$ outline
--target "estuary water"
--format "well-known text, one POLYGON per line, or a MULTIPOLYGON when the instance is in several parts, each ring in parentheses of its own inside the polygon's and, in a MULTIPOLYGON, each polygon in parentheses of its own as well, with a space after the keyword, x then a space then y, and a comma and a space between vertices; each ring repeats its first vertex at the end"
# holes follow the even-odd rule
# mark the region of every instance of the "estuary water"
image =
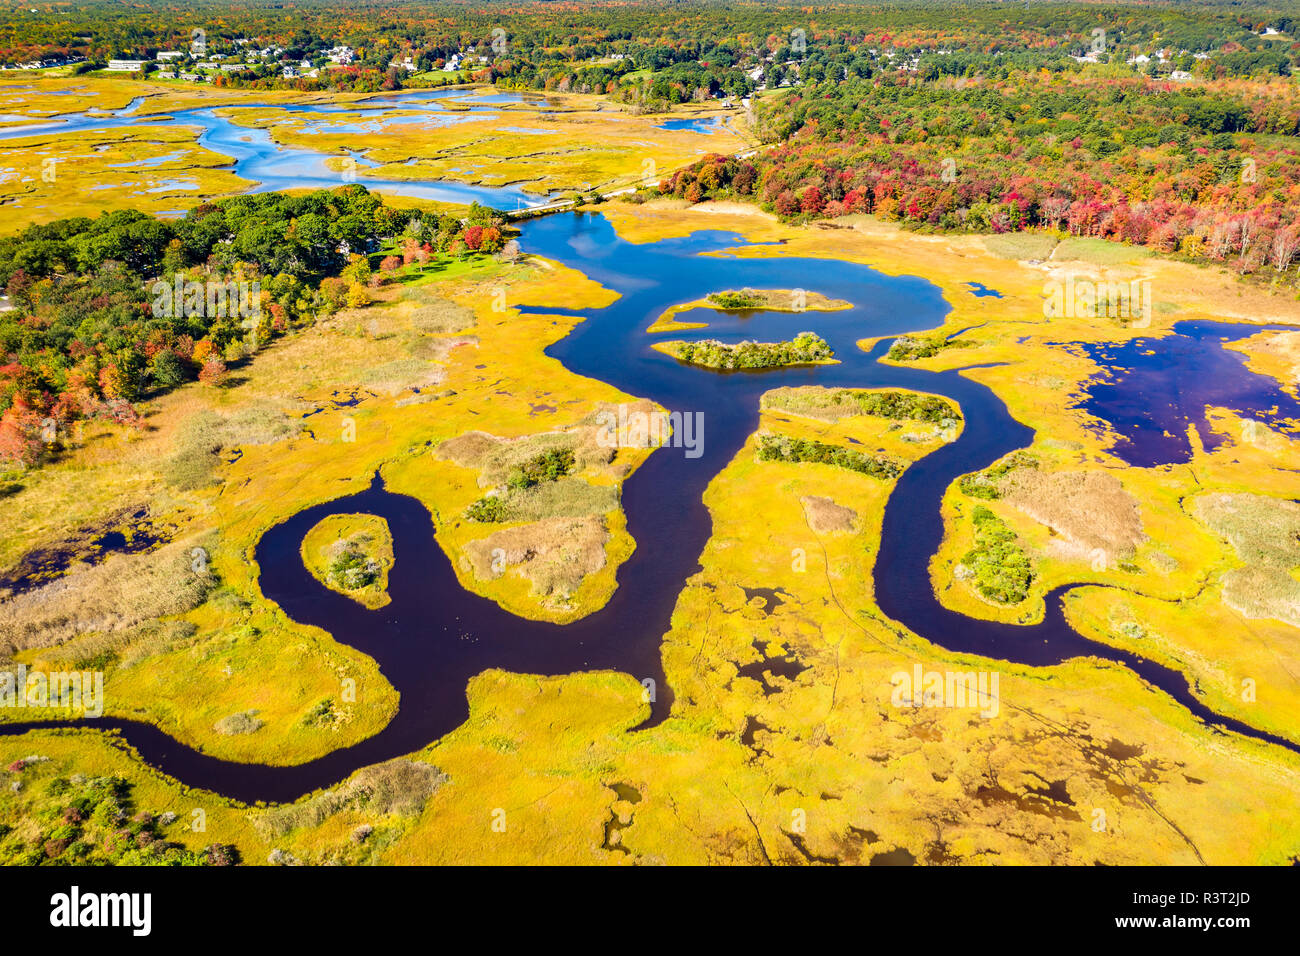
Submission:
MULTIPOLYGON (((457 727, 467 718, 466 682, 486 668, 550 675, 609 668, 655 683, 650 722, 662 721, 671 710, 672 690, 664 679, 659 649, 679 593, 696 570, 712 525, 701 495, 758 425, 760 394, 778 386, 902 387, 943 395, 958 403, 965 422, 959 438, 938 448, 903 472, 886 508, 874 577, 877 602, 883 613, 944 648, 1041 667, 1084 654, 1122 663, 1224 733, 1239 733, 1298 750, 1297 745, 1213 713, 1195 698, 1179 672, 1082 637, 1065 623, 1060 588, 1048 595, 1045 620, 1027 627, 976 620, 944 608, 933 595, 927 566, 942 538, 941 497, 952 481, 1030 443, 1033 436, 989 389, 955 371, 937 372, 879 364, 894 335, 937 327, 950 308, 937 287, 920 278, 887 276, 866 266, 836 260, 775 255, 745 256, 743 237, 714 230, 637 245, 620 238, 603 215, 567 212, 524 224, 522 248, 573 267, 621 295, 612 305, 579 313, 586 319, 547 351, 568 368, 679 412, 702 412, 704 427, 698 458, 670 446, 655 451, 625 483, 621 499, 637 550, 618 572, 618 588, 606 608, 568 626, 523 620, 463 589, 435 539, 429 512, 413 498, 388 492, 375 480, 368 490, 305 510, 267 531, 256 547, 262 592, 296 621, 317 626, 373 658, 401 696, 400 710, 387 727, 366 741, 295 767, 224 762, 185 746, 150 725, 111 718, 73 722, 76 726, 118 730, 146 761, 188 784, 244 800, 284 801, 338 781, 361 766, 416 751, 457 727), (708 320, 708 329, 671 333, 671 338, 786 339, 803 330, 816 331, 834 348, 839 364, 726 374, 687 366, 653 350, 645 328, 672 305, 743 287, 805 290, 854 303, 851 309, 833 312, 681 313, 679 320, 708 320), (323 587, 305 570, 298 549, 305 532, 330 513, 368 512, 386 518, 393 532, 395 563, 389 578, 392 604, 373 612, 323 587), (858 339, 886 336, 867 353, 857 348, 858 339)), ((9 734, 67 722, 0 726, 9 734)), ((524 304, 524 310, 555 316, 565 311, 524 304)), ((758 592, 770 583, 757 578, 742 585, 758 592)))
POLYGON ((0 128, 0 141, 34 136, 146 126, 200 127, 199 145, 232 159, 232 172, 256 183, 253 192, 333 188, 352 180, 378 191, 457 204, 478 203, 507 211, 543 204, 551 197, 527 192, 515 185, 485 186, 438 180, 394 179, 367 176, 361 171, 379 166, 357 151, 350 154, 356 168, 347 175, 326 165, 326 160, 338 160, 338 154, 273 143, 269 130, 240 125, 234 120, 243 110, 277 109, 304 122, 304 133, 367 133, 391 124, 450 125, 467 120, 509 116, 495 106, 517 103, 546 103, 542 98, 512 93, 485 95, 473 89, 415 91, 372 97, 346 104, 282 104, 253 102, 210 108, 193 108, 141 116, 138 111, 146 99, 138 97, 121 110, 61 114, 38 122, 0 128))

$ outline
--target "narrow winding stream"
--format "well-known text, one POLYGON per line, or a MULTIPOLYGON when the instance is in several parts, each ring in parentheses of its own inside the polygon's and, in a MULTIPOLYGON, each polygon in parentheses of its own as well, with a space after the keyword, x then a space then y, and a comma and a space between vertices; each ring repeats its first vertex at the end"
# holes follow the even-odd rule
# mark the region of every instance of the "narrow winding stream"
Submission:
MULTIPOLYGON (((886 508, 874 576, 877 602, 883 613, 944 648, 1041 667, 1084 654, 1123 663, 1211 725, 1298 751, 1300 746, 1215 714, 1193 697, 1181 673, 1084 638, 1065 623, 1059 588, 1048 595, 1045 620, 1024 627, 977 620, 943 608, 933 594, 927 564, 942 540, 941 497, 952 481, 1032 442, 1033 432, 1013 419, 992 391, 955 371, 937 372, 878 364, 889 340, 864 353, 854 344, 860 339, 934 328, 950 310, 937 287, 917 277, 889 277, 868 267, 836 260, 728 254, 747 243, 738 235, 710 231, 641 245, 621 240, 603 215, 567 213, 528 222, 520 240, 525 249, 574 267, 622 296, 607 308, 580 313, 588 318, 547 351, 575 373, 596 378, 675 411, 704 413, 703 454, 689 459, 679 447, 657 449, 624 485, 622 501, 637 550, 618 572, 619 587, 606 608, 566 626, 522 620, 460 587, 449 561, 435 542, 430 514, 416 499, 386 491, 376 480, 368 490, 305 510, 267 531, 256 548, 262 592, 297 622, 316 625, 374 659, 401 696, 401 708, 389 725, 371 739, 304 764, 280 767, 231 763, 194 751, 149 725, 110 718, 72 722, 75 726, 117 730, 148 762, 187 784, 245 800, 285 801, 336 782, 361 766, 416 751, 457 727, 467 717, 466 682, 487 667, 549 675, 610 668, 657 682, 651 722, 667 717, 673 698, 662 672, 660 649, 676 601, 712 532, 702 493, 758 426, 760 394, 778 386, 904 387, 940 394, 958 403, 965 419, 960 438, 935 450, 903 472, 886 508), (672 337, 785 339, 806 328, 823 335, 842 362, 830 366, 726 374, 688 367, 652 350, 645 328, 668 307, 718 291, 741 288, 804 289, 854 303, 840 312, 725 314, 707 311, 709 328, 672 337), (382 516, 394 532, 395 566, 390 574, 391 605, 373 612, 319 585, 302 566, 298 548, 305 532, 328 514, 361 511, 382 516)), ((39 726, 68 726, 68 721, 2 726, 10 735, 39 726)), ((768 583, 757 578, 741 584, 759 589, 768 583)))
MULTIPOLYGON (((255 182, 252 192, 338 187, 346 181, 341 172, 328 166, 326 160, 338 160, 338 154, 276 144, 267 129, 241 125, 232 120, 245 110, 272 109, 304 121, 304 133, 364 133, 391 124, 449 125, 464 121, 498 117, 506 124, 510 114, 493 106, 545 100, 520 94, 485 95, 473 89, 441 89, 377 96, 342 104, 283 104, 240 101, 221 106, 181 109, 153 115, 138 115, 145 98, 137 98, 123 109, 62 114, 34 123, 0 127, 0 141, 51 134, 61 135, 85 131, 143 127, 199 127, 199 145, 232 159, 232 171, 239 177, 255 182), (395 110, 414 115, 393 116, 395 110)), ((351 154, 356 166, 354 180, 374 190, 457 204, 477 202, 507 211, 542 204, 549 198, 512 185, 482 186, 441 180, 380 178, 365 175, 363 171, 380 165, 355 152, 351 154)))

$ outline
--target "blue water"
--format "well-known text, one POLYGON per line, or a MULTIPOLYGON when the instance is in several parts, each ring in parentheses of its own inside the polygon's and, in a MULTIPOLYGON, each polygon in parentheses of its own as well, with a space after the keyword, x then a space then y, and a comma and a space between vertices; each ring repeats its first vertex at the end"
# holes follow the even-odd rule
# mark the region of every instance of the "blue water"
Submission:
MULTIPOLYGON (((876 602, 882 613, 930 642, 959 652, 1039 666, 1087 655, 1121 663, 1223 732, 1234 732, 1299 750, 1296 744, 1215 714, 1193 695, 1182 673, 1083 637, 1065 622, 1061 586, 1047 595, 1043 623, 1025 626, 972 619, 942 606, 933 593, 928 564, 942 540, 941 500, 957 476, 981 469, 1034 439, 990 389, 954 370, 938 372, 878 363, 895 335, 937 327, 949 310, 939 288, 918 277, 884 275, 864 265, 828 259, 734 256, 727 251, 745 243, 738 235, 713 230, 641 245, 622 240, 602 215, 562 213, 525 224, 521 240, 524 249, 575 268, 620 295, 610 306, 573 313, 539 304, 522 311, 548 315, 576 314, 586 319, 545 351, 575 373, 601 380, 673 411, 704 413, 703 445, 696 459, 671 446, 655 451, 622 487, 622 503, 636 550, 618 572, 618 587, 606 607, 567 626, 523 620, 463 588, 436 539, 429 511, 414 498, 389 492, 376 480, 368 490, 306 509, 266 531, 254 550, 262 593, 295 621, 321 628, 374 660, 400 695, 399 711, 380 734, 299 766, 279 767, 225 762, 182 745, 151 725, 116 718, 73 722, 77 727, 114 728, 150 762, 182 781, 244 800, 286 800, 337 781, 362 766, 412 752, 452 731, 467 718, 466 682, 489 667, 542 675, 608 668, 656 682, 651 722, 668 717, 674 697, 664 678, 660 648, 678 598, 713 530, 701 497, 708 483, 729 463, 758 424, 760 394, 780 386, 900 387, 944 395, 957 403, 965 420, 960 435, 905 469, 886 503, 873 577, 876 602), (728 374, 688 366, 653 350, 644 329, 670 306, 727 289, 802 288, 854 304, 838 312, 711 314, 711 327, 672 336, 783 339, 807 328, 823 335, 840 364, 728 374), (374 612, 320 585, 303 566, 299 547, 306 532, 329 513, 367 512, 386 518, 393 533, 395 564, 389 576, 390 605, 374 612), (859 350, 857 340, 885 336, 869 353, 859 350)), ((736 583, 756 591, 771 584, 757 576, 736 583)), ((0 726, 5 734, 63 722, 0 726)), ((249 674, 247 696, 255 701, 259 676, 249 674)), ((912 639, 900 638, 899 652, 907 655, 912 639)))
POLYGON ((506 211, 543 204, 553 196, 542 196, 515 186, 480 186, 437 180, 388 179, 366 175, 364 171, 381 165, 355 154, 356 169, 350 180, 325 164, 337 154, 275 144, 267 130, 243 126, 217 111, 238 117, 242 109, 274 108, 296 116, 320 117, 308 123, 308 132, 362 133, 387 123, 446 125, 471 119, 493 119, 501 112, 480 104, 532 103, 535 99, 508 93, 474 97, 472 89, 419 91, 374 97, 347 104, 280 104, 244 103, 237 106, 184 109, 154 116, 139 116, 139 109, 147 100, 141 96, 119 111, 70 113, 37 124, 0 128, 0 141, 50 132, 63 133, 147 125, 200 127, 199 144, 232 159, 232 172, 257 184, 252 192, 333 188, 354 180, 378 191, 457 204, 478 203, 506 211), (388 110, 420 110, 424 115, 385 117, 388 110), (330 115, 347 114, 331 120, 330 115))
POLYGON ((705 118, 689 118, 671 119, 656 125, 656 128, 672 131, 689 131, 708 134, 716 133, 723 128, 723 122, 721 117, 709 117, 705 118))
POLYGON ((1272 329, 1295 327, 1247 325, 1206 321, 1188 321, 1175 324, 1173 334, 1132 339, 1121 344, 1083 343, 1072 345, 1103 367, 1102 376, 1087 385, 1081 408, 1106 423, 1117 438, 1111 452, 1132 466, 1145 467, 1189 461, 1194 453, 1187 429, 1194 425, 1206 450, 1213 450, 1242 437, 1214 431, 1207 415, 1207 407, 1226 408, 1244 417, 1295 432, 1300 431, 1300 402, 1274 378, 1253 373, 1247 367, 1245 354, 1222 346, 1272 329))

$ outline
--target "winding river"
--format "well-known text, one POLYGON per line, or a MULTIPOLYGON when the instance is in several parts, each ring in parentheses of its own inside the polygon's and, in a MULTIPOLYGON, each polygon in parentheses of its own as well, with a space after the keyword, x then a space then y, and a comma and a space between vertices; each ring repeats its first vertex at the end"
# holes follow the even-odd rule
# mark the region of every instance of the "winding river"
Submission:
MULTIPOLYGON (((335 188, 345 181, 342 173, 326 164, 338 154, 276 144, 267 129, 241 125, 234 121, 244 110, 273 109, 302 121, 304 133, 360 133, 378 131, 382 126, 412 124, 443 126, 461 122, 510 115, 496 107, 509 104, 546 103, 543 98, 513 93, 486 94, 478 90, 461 88, 417 91, 369 97, 347 104, 290 104, 238 101, 224 106, 181 109, 153 115, 138 114, 145 98, 137 98, 121 110, 59 114, 37 122, 0 127, 0 141, 30 137, 138 127, 199 127, 199 145, 232 159, 231 169, 237 176, 254 182, 253 192, 299 189, 335 188)), ((428 179, 387 179, 363 174, 379 165, 355 151, 356 180, 374 190, 457 204, 479 203, 508 211, 546 203, 548 196, 527 192, 516 185, 484 186, 428 179)))
MULTIPOLYGON (((401 708, 388 726, 372 738, 304 764, 280 767, 232 763, 192 750, 150 725, 110 718, 72 722, 73 726, 118 730, 145 760, 185 783, 244 800, 285 801, 340 780, 361 766, 415 751, 453 730, 467 718, 466 682, 486 668, 550 675, 611 668, 657 683, 651 723, 669 715, 673 697, 663 675, 660 650, 677 599, 712 532, 702 493, 758 426, 760 395, 773 387, 799 385, 909 388, 948 396, 962 409, 965 424, 957 440, 937 448, 905 471, 887 503, 874 575, 877 604, 886 615, 947 649, 1042 667, 1081 655, 1120 662, 1215 727, 1300 751, 1298 745, 1215 714, 1194 697, 1181 673, 1080 636, 1065 621, 1059 588, 1048 594, 1045 620, 1031 627, 975 620, 942 607, 931 589, 928 565, 942 538, 941 495, 959 475, 984 468, 1006 453, 1030 444, 1033 436, 989 389, 956 371, 937 372, 879 364, 889 338, 864 353, 857 340, 936 327, 950 309, 937 287, 920 278, 887 276, 866 266, 828 259, 732 254, 747 243, 734 233, 706 232, 639 245, 622 240, 602 215, 566 213, 528 222, 520 239, 524 249, 571 266, 622 295, 608 307, 581 313, 586 319, 547 351, 570 369, 679 412, 704 412, 703 454, 690 459, 678 448, 660 448, 626 481, 621 497, 637 550, 618 572, 619 586, 606 608, 568 626, 522 620, 462 588, 435 539, 430 514, 416 499, 386 491, 377 480, 362 492, 305 510, 267 531, 256 547, 262 592, 297 622, 316 625, 375 660, 401 696, 401 708), (672 336, 779 339, 812 328, 833 346, 840 364, 749 373, 719 373, 688 367, 652 350, 645 328, 670 306, 718 291, 746 287, 811 290, 854 304, 839 312, 726 314, 707 311, 708 328, 672 336), (298 548, 305 532, 329 513, 368 512, 386 518, 393 532, 395 565, 390 575, 391 605, 373 612, 321 586, 303 567, 298 548)), ((70 726, 67 721, 3 726, 9 735, 40 726, 70 726)), ((535 304, 540 314, 566 314, 535 304)))

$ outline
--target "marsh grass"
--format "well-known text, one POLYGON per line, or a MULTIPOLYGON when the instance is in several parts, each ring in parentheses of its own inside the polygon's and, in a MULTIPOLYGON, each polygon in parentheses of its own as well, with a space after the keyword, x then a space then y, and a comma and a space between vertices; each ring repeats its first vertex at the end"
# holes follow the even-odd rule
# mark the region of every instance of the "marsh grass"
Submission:
POLYGON ((1134 260, 1150 258, 1155 255, 1153 250, 1090 237, 1068 237, 1061 241, 1053 257, 1054 261, 1081 261, 1101 266, 1110 266, 1121 265, 1134 260))
POLYGON ((840 505, 828 498, 809 494, 800 498, 804 508, 805 516, 810 528, 817 534, 822 534, 854 531, 858 517, 857 512, 852 508, 840 505))
POLYGON ((1020 468, 1008 473, 998 481, 1000 497, 1054 531, 1081 551, 1091 553, 1099 550, 1104 553, 1108 563, 1131 558, 1145 538, 1139 505, 1136 498, 1126 492, 1118 478, 1107 471, 1080 471, 1048 472, 1034 468, 1020 468))
POLYGON ((190 491, 216 484, 216 470, 221 463, 221 452, 247 445, 268 444, 295 436, 302 429, 301 421, 290 417, 278 408, 263 403, 242 408, 226 416, 209 408, 194 413, 182 424, 175 439, 176 450, 164 465, 163 474, 168 484, 180 491, 190 491))
POLYGON ((449 779, 437 766, 409 759, 395 759, 362 769, 342 785, 323 792, 300 803, 267 811, 254 817, 253 826, 265 840, 280 838, 297 829, 319 826, 331 817, 349 809, 361 810, 374 819, 391 815, 410 817, 422 811, 427 802, 449 779))
POLYGON ((1198 497, 1193 504, 1195 515, 1216 533, 1228 540, 1246 566, 1228 571, 1222 579, 1224 601, 1248 618, 1273 618, 1300 627, 1300 582, 1292 573, 1300 564, 1300 503, 1252 494, 1212 494, 1198 497))
POLYGON ((981 237, 984 247, 991 253, 1002 258, 1026 261, 1040 261, 1046 259, 1059 242, 1059 238, 1051 233, 1016 232, 981 237))
POLYGON ((391 530, 386 520, 378 516, 360 513, 330 515, 320 521, 304 536, 300 549, 304 565, 313 576, 332 590, 343 594, 372 609, 385 606, 392 600, 387 592, 389 570, 395 565, 391 530))
POLYGON ((442 381, 445 372, 441 367, 425 359, 413 357, 391 361, 365 370, 360 375, 360 383, 374 388, 389 395, 395 395, 408 389, 433 387, 442 381))
POLYGON ((264 725, 263 721, 257 718, 258 711, 254 709, 232 714, 217 721, 213 727, 215 732, 225 735, 238 735, 254 733, 264 725))
POLYGON ((562 517, 579 517, 606 514, 619 506, 619 493, 617 487, 592 485, 580 478, 572 477, 538 484, 523 490, 512 490, 505 497, 507 521, 537 521, 545 518, 562 517))
POLYGON ((602 569, 606 564, 605 547, 609 537, 604 517, 588 516, 577 518, 548 518, 528 524, 501 530, 466 545, 465 553, 479 579, 494 579, 512 569, 531 582, 534 596, 567 599, 576 591, 586 576, 602 569))
POLYGON ((191 644, 198 630, 192 622, 182 619, 152 620, 120 630, 86 633, 40 652, 38 660, 42 666, 59 670, 90 670, 128 669, 151 657, 191 644))
POLYGON ((598 428, 592 425, 562 431, 541 433, 514 439, 501 438, 479 431, 472 431, 443 442, 436 448, 438 457, 464 467, 479 470, 479 487, 490 487, 503 484, 514 471, 523 471, 526 465, 548 454, 565 453, 572 455, 573 470, 578 471, 609 463, 614 456, 614 449, 603 447, 597 442, 598 428))
POLYGON ((402 300, 415 305, 410 314, 411 327, 417 332, 438 334, 462 332, 474 326, 476 319, 472 310, 441 295, 432 286, 410 286, 403 290, 402 300))
MULTIPOLYGON (((196 573, 190 551, 198 542, 192 539, 184 542, 176 541, 149 553, 114 555, 97 565, 82 566, 47 584, 16 596, 4 603, 4 613, 0 620, 0 655, 9 656, 21 649, 52 647, 86 634, 124 632, 152 619, 184 613, 200 605, 218 581, 211 570, 196 573)), ((96 649, 87 648, 83 656, 93 657, 106 650, 118 654, 122 648, 112 641, 96 649)))

